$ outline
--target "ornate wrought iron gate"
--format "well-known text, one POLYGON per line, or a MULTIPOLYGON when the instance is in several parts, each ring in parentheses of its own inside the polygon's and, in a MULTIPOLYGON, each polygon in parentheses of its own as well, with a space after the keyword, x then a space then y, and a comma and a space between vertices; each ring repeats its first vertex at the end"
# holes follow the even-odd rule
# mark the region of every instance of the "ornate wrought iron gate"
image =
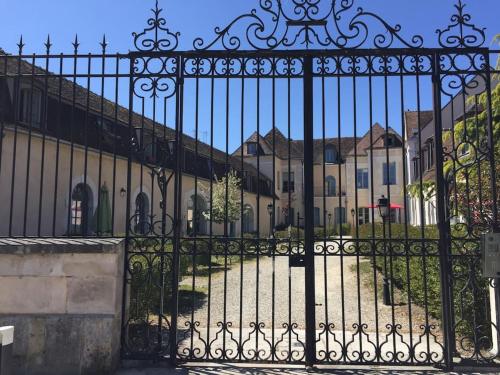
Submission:
POLYGON ((454 362, 477 365, 497 363, 498 279, 482 277, 480 235, 498 231, 498 89, 498 71, 493 67, 498 51, 484 48, 485 32, 473 25, 460 0, 448 27, 438 31, 438 48, 426 48, 422 37, 403 38, 400 25, 393 26, 371 12, 355 7, 353 1, 294 0, 288 3, 261 0, 259 9, 238 17, 225 28, 217 29, 214 40, 195 39, 192 51, 179 51, 179 34, 169 30, 158 1, 143 33, 134 33, 134 50, 127 54, 108 55, 104 39, 100 55, 80 55, 76 38, 74 55, 52 55, 48 39, 46 56, 24 55, 22 39, 18 56, 0 55, 0 77, 9 95, 0 100, 9 110, 2 111, 1 126, 8 135, 1 148, 14 151, 12 160, 0 158, 1 176, 11 182, 8 237, 30 236, 28 191, 38 180, 40 203, 50 193, 52 206, 39 204, 36 236, 125 235, 126 253, 122 346, 123 358, 182 361, 416 365, 452 366, 454 362), (108 181, 112 191, 111 228, 104 228, 103 194, 96 196, 96 224, 87 221, 92 212, 91 165, 94 155, 99 189, 108 181), (29 137, 24 207, 20 212, 16 200, 16 146, 23 136, 29 137), (44 164, 53 142, 55 146, 55 188, 44 192, 44 164), (41 139, 41 179, 30 180, 32 139, 41 139), (67 191, 67 227, 60 231, 58 193, 67 191), (114 99, 105 101, 107 80, 114 81, 114 99), (24 224, 23 234, 15 234, 17 215, 24 224), (52 226, 44 224, 45 210, 52 212, 52 226), (62 167, 63 152, 69 152, 69 168, 62 167), (69 184, 65 189, 58 176, 61 170, 69 184), (96 79, 101 96, 90 92, 96 79), (129 100, 119 100, 121 89, 127 92, 129 100), (119 212, 118 195, 127 200, 119 212), (65 60, 72 60, 72 71, 66 71, 65 60), (100 62, 101 72, 95 72, 94 62, 100 62), (78 164, 80 149, 83 154, 83 167, 78 164), (121 188, 120 171, 127 175, 121 188), (44 60, 44 69, 35 66, 44 60))

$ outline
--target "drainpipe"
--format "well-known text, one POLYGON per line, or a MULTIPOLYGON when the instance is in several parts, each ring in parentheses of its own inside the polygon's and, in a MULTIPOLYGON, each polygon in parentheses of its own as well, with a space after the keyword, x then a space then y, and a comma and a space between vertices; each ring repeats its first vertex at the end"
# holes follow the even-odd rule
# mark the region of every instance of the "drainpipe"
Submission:
POLYGON ((0 375, 12 375, 12 355, 14 328, 13 326, 8 326, 4 327, 0 327, 0 375))

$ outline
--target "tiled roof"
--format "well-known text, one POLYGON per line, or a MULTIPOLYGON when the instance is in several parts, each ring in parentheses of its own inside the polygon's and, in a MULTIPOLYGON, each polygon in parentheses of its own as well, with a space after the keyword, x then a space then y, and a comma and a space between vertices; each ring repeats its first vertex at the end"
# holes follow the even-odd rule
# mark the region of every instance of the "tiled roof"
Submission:
MULTIPOLYGON (((95 93, 68 79, 60 76, 13 56, 0 52, 0 56, 8 56, 0 60, 0 71, 4 74, 15 77, 23 74, 28 80, 34 75, 40 76, 34 80, 43 88, 47 85, 48 95, 57 98, 61 97, 62 102, 77 107, 85 111, 88 105, 89 112, 100 115, 113 122, 115 118, 121 125, 128 126, 130 113, 128 109, 95 93)), ((156 137, 168 140, 175 140, 175 130, 133 111, 132 114, 132 126, 144 128, 155 132, 156 137)), ((226 153, 198 140, 196 147, 196 139, 183 133, 183 141, 184 147, 193 151, 197 146, 198 154, 209 157, 212 150, 214 160, 224 163, 226 159, 226 153)), ((234 154, 228 158, 232 168, 241 170, 241 159, 234 154)), ((244 170, 257 173, 256 169, 248 163, 244 163, 244 170)))
MULTIPOLYGON (((353 146, 348 154, 348 155, 353 156, 355 155, 360 156, 366 156, 369 149, 374 148, 372 149, 384 147, 383 137, 386 133, 386 129, 376 122, 371 128, 362 138, 358 140, 356 144, 356 148, 353 146)), ((400 140, 401 140, 400 136, 395 130, 388 126, 388 133, 396 136, 400 140)))
POLYGON ((277 156, 283 159, 288 159, 289 153, 291 158, 299 158, 299 159, 303 157, 303 146, 297 141, 291 140, 288 143, 288 138, 284 136, 282 132, 276 128, 269 131, 264 137, 264 138, 271 148, 273 148, 273 138, 277 142, 274 150, 277 156))
MULTIPOLYGON (((419 111, 405 111, 405 138, 408 139, 412 137, 417 130, 418 132, 419 124, 419 111)), ((420 111, 420 128, 421 130, 433 120, 433 111, 420 111)))
MULTIPOLYGON (((295 159, 303 159, 304 155, 304 140, 291 140, 289 141, 287 137, 283 135, 281 131, 276 128, 274 130, 270 130, 264 137, 264 139, 271 149, 273 145, 273 134, 276 141, 275 152, 278 157, 282 159, 288 159, 290 153, 290 158, 295 159)), ((332 138, 318 139, 314 139, 314 159, 315 163, 321 163, 323 159, 323 146, 333 145, 338 152, 341 158, 345 158, 347 151, 351 149, 355 142, 355 138, 351 137, 344 137, 340 138, 332 138)))

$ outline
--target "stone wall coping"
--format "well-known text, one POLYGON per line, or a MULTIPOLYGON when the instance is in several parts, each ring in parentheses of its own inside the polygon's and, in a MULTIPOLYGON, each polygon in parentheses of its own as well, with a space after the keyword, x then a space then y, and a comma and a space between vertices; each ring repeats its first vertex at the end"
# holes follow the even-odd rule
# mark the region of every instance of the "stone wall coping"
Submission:
POLYGON ((65 239, 45 238, 4 238, 0 240, 0 254, 15 254, 19 255, 34 254, 53 254, 76 253, 117 253, 121 248, 119 245, 125 240, 122 238, 69 238, 65 239))
POLYGON ((9 345, 13 343, 14 331, 14 326, 3 326, 5 327, 0 327, 0 346, 4 346, 9 345))

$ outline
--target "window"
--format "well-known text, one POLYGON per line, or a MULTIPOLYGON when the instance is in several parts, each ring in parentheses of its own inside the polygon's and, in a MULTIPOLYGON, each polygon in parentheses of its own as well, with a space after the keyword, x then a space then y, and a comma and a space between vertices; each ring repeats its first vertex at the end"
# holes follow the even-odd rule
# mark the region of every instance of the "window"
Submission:
POLYGON ((328 163, 337 163, 337 152, 334 146, 332 145, 327 145, 325 148, 325 162, 328 163))
POLYGON ((250 233, 254 232, 254 213, 252 208, 250 205, 246 204, 243 209, 243 220, 242 225, 243 229, 243 233, 250 233))
POLYGON ((434 144, 433 140, 430 140, 427 145, 426 154, 427 154, 426 161, 427 162, 426 167, 427 170, 431 169, 434 165, 434 144))
POLYGON ((89 186, 83 183, 79 183, 72 191, 71 200, 71 213, 70 234, 74 235, 85 236, 90 234, 90 222, 93 212, 93 197, 92 192, 89 186))
POLYGON ((358 211, 358 225, 361 225, 366 224, 370 222, 370 215, 369 208, 359 208, 358 211))
POLYGON ((387 165, 387 163, 383 163, 383 185, 396 185, 396 162, 392 162, 387 165))
POLYGON ((295 183, 294 178, 294 172, 283 172, 283 192, 285 193, 290 192, 294 192, 295 183))
POLYGON ((149 209, 149 200, 147 196, 143 191, 137 195, 135 202, 135 224, 134 231, 135 233, 144 235, 150 233, 149 209))
POLYGON ((346 208, 344 207, 336 207, 334 210, 334 214, 335 218, 334 220, 335 224, 342 224, 347 223, 346 208))
POLYGON ((385 145, 386 147, 390 147, 394 146, 394 136, 392 135, 386 135, 385 138, 385 145))
POLYGON ((316 207, 314 207, 314 225, 315 227, 319 227, 320 225, 320 208, 316 207))
POLYGON ((368 170, 367 168, 357 169, 357 188, 360 189, 368 189, 368 170))
POLYGON ((470 151, 470 147, 469 143, 463 143, 458 147, 459 149, 459 154, 460 156, 464 156, 468 155, 470 151))
POLYGON ((252 155, 256 156, 257 154, 257 143, 253 142, 249 142, 248 144, 247 142, 247 153, 248 155, 252 155))
POLYGON ((326 179, 326 192, 327 196, 331 197, 336 196, 336 181, 334 177, 330 176, 329 175, 326 179))
POLYGON ((420 177, 419 159, 418 158, 414 158, 416 159, 413 159, 413 171, 414 179, 416 179, 420 177))
POLYGON ((19 121, 24 123, 32 127, 40 128, 41 124, 42 100, 42 94, 40 90, 35 88, 33 90, 26 88, 20 89, 19 110, 19 121))

